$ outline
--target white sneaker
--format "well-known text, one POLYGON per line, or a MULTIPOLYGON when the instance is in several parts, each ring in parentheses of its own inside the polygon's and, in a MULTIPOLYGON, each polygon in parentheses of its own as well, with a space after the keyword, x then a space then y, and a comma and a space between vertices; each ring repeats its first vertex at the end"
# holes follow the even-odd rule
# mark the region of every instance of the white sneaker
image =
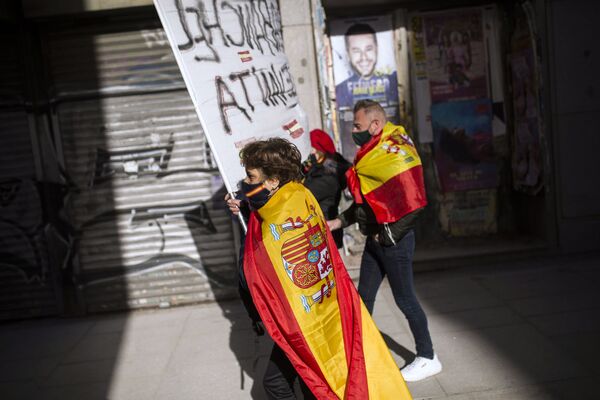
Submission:
POLYGON ((402 376, 406 382, 412 382, 419 381, 439 373, 442 371, 442 366, 436 354, 433 359, 430 359, 422 357, 416 357, 414 361, 408 365, 401 369, 402 376))

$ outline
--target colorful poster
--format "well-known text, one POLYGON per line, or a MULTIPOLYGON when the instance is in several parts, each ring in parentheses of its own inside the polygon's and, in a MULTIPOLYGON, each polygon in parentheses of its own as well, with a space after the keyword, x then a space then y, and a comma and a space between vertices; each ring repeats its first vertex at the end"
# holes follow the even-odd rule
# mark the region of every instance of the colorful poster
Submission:
POLYGON ((429 79, 432 103, 436 103, 454 100, 462 100, 488 97, 486 69, 486 57, 482 24, 482 14, 480 9, 467 9, 441 13, 427 14, 423 17, 425 33, 427 68, 427 75, 429 79))
POLYGON ((245 1, 241 6, 207 0, 153 0, 202 126, 228 190, 233 191, 246 173, 239 163, 239 151, 246 143, 268 137, 282 137, 288 139, 299 148, 304 158, 308 156, 310 149, 306 116, 299 104, 295 86, 284 50, 280 14, 277 0, 268 0, 259 2, 245 1))
POLYGON ((541 156, 539 132, 539 118, 537 104, 535 82, 533 70, 533 51, 525 51, 511 56, 511 71, 513 87, 513 101, 515 121, 515 136, 513 158, 513 179, 516 187, 528 187, 532 189, 538 188, 541 181, 541 156))
POLYGON ((419 15, 415 15, 411 17, 411 25, 410 29, 412 33, 411 60, 411 68, 414 98, 416 105, 415 111, 416 113, 416 121, 419 143, 429 143, 433 142, 433 134, 431 126, 431 117, 430 113, 431 101, 429 82, 427 75, 427 62, 425 48, 425 42, 423 24, 423 17, 419 15))
POLYGON ((440 222, 443 231, 454 237, 461 237, 492 234, 496 233, 498 228, 497 219, 497 189, 484 189, 482 190, 452 192, 445 194, 439 204, 440 214, 440 222))
POLYGON ((476 189, 493 188, 498 185, 497 167, 493 149, 492 122, 492 102, 487 99, 479 99, 435 104, 431 107, 432 122, 434 137, 434 158, 443 192, 459 191, 476 189))
POLYGON ((377 101, 383 106, 390 121, 394 123, 399 123, 399 107, 398 84, 392 21, 390 16, 376 16, 371 17, 336 20, 330 21, 330 30, 336 98, 343 154, 351 160, 356 152, 356 146, 352 140, 350 133, 352 129, 352 110, 356 102, 363 99, 369 99, 377 101))
POLYGON ((413 65, 416 80, 427 79, 427 62, 425 40, 423 26, 423 17, 419 15, 414 15, 411 19, 411 31, 413 35, 411 48, 413 65))
POLYGON ((513 182, 515 189, 532 194, 537 193, 543 186, 541 139, 542 129, 539 106, 539 86, 537 60, 534 50, 535 46, 527 16, 522 12, 517 20, 516 28, 511 41, 512 52, 510 56, 510 67, 512 88, 514 125, 512 166, 513 176, 513 182))

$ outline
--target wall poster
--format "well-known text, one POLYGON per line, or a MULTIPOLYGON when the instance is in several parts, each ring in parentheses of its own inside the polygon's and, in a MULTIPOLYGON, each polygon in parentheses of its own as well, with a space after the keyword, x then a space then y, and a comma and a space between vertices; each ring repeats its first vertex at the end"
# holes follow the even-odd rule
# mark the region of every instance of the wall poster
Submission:
POLYGON ((483 39, 482 14, 481 9, 469 9, 435 14, 427 14, 423 17, 425 34, 427 65, 427 74, 429 79, 432 104, 451 100, 458 100, 478 98, 488 97, 486 66, 486 53, 483 39))
POLYGON ((434 138, 434 157, 438 170, 441 187, 443 192, 461 191, 496 187, 498 183, 497 168, 493 147, 492 124, 492 105, 490 99, 478 99, 434 104, 431 109, 434 138))
POLYGON ((393 34, 392 16, 374 16, 370 17, 335 20, 330 22, 330 29, 336 99, 339 121, 343 155, 351 160, 356 152, 356 146, 352 140, 350 133, 352 129, 352 110, 356 102, 363 99, 370 99, 380 102, 386 112, 388 119, 394 123, 399 123, 399 108, 398 83, 393 34))

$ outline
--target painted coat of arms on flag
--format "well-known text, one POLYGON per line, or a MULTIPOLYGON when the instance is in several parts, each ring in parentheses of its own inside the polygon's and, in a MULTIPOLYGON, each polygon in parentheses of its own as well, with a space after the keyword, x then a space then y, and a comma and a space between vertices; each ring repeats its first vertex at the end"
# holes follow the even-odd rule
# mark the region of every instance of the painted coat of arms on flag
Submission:
POLYGON ((281 250, 281 255, 286 273, 294 285, 302 289, 318 288, 315 292, 308 296, 301 295, 301 300, 306 312, 309 312, 312 306, 323 301, 324 297, 329 297, 334 284, 330 254, 327 245, 326 236, 319 224, 312 225, 311 220, 315 216, 311 214, 306 220, 288 218, 284 224, 271 224, 271 232, 277 241, 283 232, 298 229, 302 232, 284 241, 281 250))

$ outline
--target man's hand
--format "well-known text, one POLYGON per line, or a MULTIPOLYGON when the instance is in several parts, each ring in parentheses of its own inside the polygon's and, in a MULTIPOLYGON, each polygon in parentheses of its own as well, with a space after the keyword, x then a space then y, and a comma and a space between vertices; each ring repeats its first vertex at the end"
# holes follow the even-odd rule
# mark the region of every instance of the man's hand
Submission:
POLYGON ((302 164, 302 173, 305 174, 309 171, 312 166, 310 159, 306 159, 302 164))
POLYGON ((335 219, 326 221, 329 228, 332 231, 343 228, 342 227, 342 221, 338 218, 335 219))
POLYGON ((231 213, 237 216, 240 212, 240 208, 241 200, 236 199, 231 197, 229 193, 227 193, 224 199, 231 213))

